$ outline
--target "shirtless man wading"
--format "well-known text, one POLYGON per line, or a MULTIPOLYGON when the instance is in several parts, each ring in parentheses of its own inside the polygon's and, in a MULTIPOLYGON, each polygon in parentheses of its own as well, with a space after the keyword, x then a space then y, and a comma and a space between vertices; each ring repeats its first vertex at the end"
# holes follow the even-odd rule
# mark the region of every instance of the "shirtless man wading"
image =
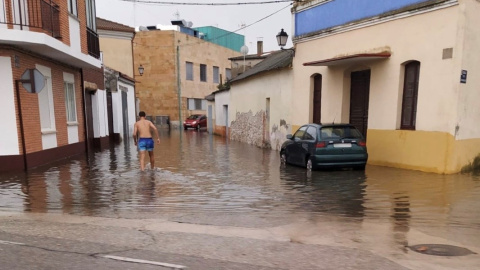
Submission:
POLYGON ((151 169, 155 169, 155 160, 153 151, 154 147, 154 142, 152 137, 151 128, 155 131, 157 138, 157 142, 160 143, 160 139, 157 128, 153 124, 151 121, 145 119, 146 114, 142 110, 139 114, 140 120, 135 123, 134 127, 133 136, 135 145, 138 145, 138 149, 140 153, 140 160, 141 170, 144 171, 145 169, 145 164, 144 159, 145 155, 145 151, 148 151, 150 159, 151 169))

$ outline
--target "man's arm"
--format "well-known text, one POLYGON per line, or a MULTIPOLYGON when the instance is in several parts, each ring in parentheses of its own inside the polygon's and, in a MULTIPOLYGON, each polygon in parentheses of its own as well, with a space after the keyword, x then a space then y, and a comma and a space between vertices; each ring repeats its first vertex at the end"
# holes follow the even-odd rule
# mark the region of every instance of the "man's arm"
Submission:
POLYGON ((138 133, 137 127, 137 123, 134 124, 133 137, 135 145, 137 145, 137 131, 138 133))
POLYGON ((160 139, 159 135, 158 130, 152 122, 150 122, 150 127, 154 130, 157 137, 157 142, 160 143, 160 139))

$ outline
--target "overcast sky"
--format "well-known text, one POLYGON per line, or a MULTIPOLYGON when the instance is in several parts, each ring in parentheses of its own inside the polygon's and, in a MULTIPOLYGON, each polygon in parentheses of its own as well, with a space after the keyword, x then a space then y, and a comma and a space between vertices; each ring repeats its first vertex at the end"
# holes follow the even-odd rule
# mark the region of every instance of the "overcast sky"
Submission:
POLYGON ((180 18, 193 23, 192 27, 213 26, 229 31, 233 32, 241 28, 242 24, 248 25, 254 24, 242 30, 235 32, 245 36, 245 42, 249 50, 249 54, 256 54, 256 46, 258 38, 262 38, 264 45, 264 51, 270 51, 279 49, 276 39, 276 36, 282 27, 289 35, 289 40, 286 46, 287 48, 292 46, 291 39, 291 34, 292 16, 290 12, 291 7, 290 2, 284 2, 271 4, 253 5, 211 6, 169 5, 162 4, 146 3, 144 2, 157 2, 194 3, 242 3, 259 2, 263 0, 147 0, 143 0, 144 3, 131 0, 96 0, 97 16, 101 18, 134 27, 139 26, 150 26, 159 24, 166 25, 171 25, 171 20, 176 19, 178 13, 180 18), (262 19, 262 21, 254 23, 262 19))

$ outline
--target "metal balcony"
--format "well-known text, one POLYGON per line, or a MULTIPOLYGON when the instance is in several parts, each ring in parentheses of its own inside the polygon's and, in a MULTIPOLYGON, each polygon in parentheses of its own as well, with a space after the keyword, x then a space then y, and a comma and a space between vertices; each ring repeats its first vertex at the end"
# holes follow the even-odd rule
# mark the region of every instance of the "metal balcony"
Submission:
POLYGON ((59 6, 54 2, 50 0, 0 0, 0 24, 5 24, 9 26, 7 28, 34 31, 43 32, 50 35, 55 38, 61 38, 60 27, 60 22, 59 18, 60 12, 59 6))
POLYGON ((90 55, 98 59, 100 58, 100 54, 99 41, 98 34, 92 30, 88 28, 87 29, 87 39, 88 51, 89 55, 90 55))

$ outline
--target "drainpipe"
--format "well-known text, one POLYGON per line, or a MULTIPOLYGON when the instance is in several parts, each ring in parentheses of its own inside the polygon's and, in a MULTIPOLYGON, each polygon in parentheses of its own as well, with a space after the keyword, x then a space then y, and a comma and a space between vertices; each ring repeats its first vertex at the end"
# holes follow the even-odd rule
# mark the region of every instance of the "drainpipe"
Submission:
POLYGON ((182 129, 182 117, 181 98, 181 90, 180 71, 180 54, 179 45, 177 45, 177 60, 176 58, 177 66, 177 79, 178 97, 179 115, 179 129, 182 129))
POLYGON ((21 135, 22 147, 23 158, 24 164, 24 169, 26 172, 28 167, 27 158, 26 145, 25 140, 25 136, 24 129, 22 112, 21 105, 20 97, 19 84, 19 80, 15 80, 16 93, 18 110, 19 119, 21 135))

